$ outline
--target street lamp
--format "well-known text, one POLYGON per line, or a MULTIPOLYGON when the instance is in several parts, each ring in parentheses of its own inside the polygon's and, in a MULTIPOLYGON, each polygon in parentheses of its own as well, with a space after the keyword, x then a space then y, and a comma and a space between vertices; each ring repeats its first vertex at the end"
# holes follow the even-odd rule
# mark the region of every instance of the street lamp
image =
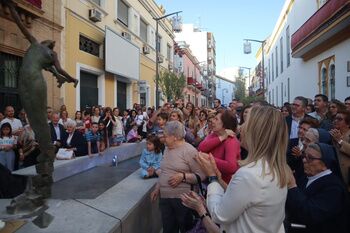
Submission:
POLYGON ((256 42, 261 43, 262 49, 262 62, 261 67, 262 65, 261 71, 262 82, 263 96, 264 100, 265 98, 265 83, 264 85, 265 80, 264 63, 264 45, 266 44, 266 40, 260 41, 262 40, 248 39, 243 39, 245 40, 244 47, 244 53, 246 54, 250 54, 251 52, 251 43, 249 42, 256 42))
POLYGON ((152 18, 156 21, 156 108, 158 108, 159 104, 159 49, 160 51, 159 44, 159 33, 158 29, 159 25, 159 21, 172 15, 177 15, 183 11, 178 11, 173 13, 171 13, 157 18, 155 17, 152 18))
POLYGON ((250 83, 250 72, 251 68, 242 66, 240 66, 239 69, 248 69, 248 89, 249 91, 250 83))

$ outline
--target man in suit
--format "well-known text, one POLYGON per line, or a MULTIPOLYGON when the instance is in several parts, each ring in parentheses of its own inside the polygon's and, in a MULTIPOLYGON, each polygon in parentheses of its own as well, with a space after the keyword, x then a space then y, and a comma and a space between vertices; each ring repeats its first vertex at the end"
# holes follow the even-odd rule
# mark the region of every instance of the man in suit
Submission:
POLYGON ((66 133, 64 128, 63 125, 59 124, 59 117, 58 113, 53 113, 52 116, 50 124, 49 122, 51 137, 51 141, 57 150, 55 151, 57 154, 58 149, 62 147, 62 140, 65 136, 66 133))
POLYGON ((291 139, 298 138, 298 132, 299 122, 306 116, 307 99, 301 96, 297 96, 294 100, 291 109, 292 107, 292 115, 287 117, 286 116, 287 127, 288 125, 289 137, 291 139))
POLYGON ((292 174, 288 185, 288 192, 286 204, 286 210, 289 222, 306 225, 306 229, 297 231, 291 229, 289 232, 326 233, 332 232, 343 233, 347 233, 348 194, 342 180, 332 172, 330 168, 337 165, 336 155, 333 147, 329 145, 321 143, 311 144, 307 147, 304 158, 303 156, 304 170, 306 177, 303 183, 298 187, 292 174))
MULTIPOLYGON (((296 153, 296 147, 299 147, 299 153, 297 154, 301 154, 302 149, 302 145, 301 140, 303 135, 300 134, 306 133, 303 131, 307 131, 308 128, 310 128, 310 124, 306 124, 303 126, 300 124, 304 118, 309 117, 306 113, 307 102, 308 103, 307 99, 301 96, 297 96, 294 100, 291 109, 292 107, 292 115, 287 116, 286 118, 286 122, 288 127, 289 137, 289 143, 287 153, 287 162, 290 167, 294 170, 296 165, 295 164, 298 159, 294 156, 296 153), (294 153, 293 151, 294 148, 294 153)), ((312 127, 317 127, 314 125, 312 125, 312 127)))

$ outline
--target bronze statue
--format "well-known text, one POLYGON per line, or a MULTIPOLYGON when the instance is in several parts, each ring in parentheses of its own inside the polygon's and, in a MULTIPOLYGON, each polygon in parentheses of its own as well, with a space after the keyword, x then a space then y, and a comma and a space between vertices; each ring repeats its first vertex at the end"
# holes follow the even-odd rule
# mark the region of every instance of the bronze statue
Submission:
POLYGON ((15 198, 7 209, 8 213, 15 214, 23 209, 28 210, 28 206, 37 206, 44 205, 46 198, 50 197, 51 191, 53 168, 53 164, 55 157, 55 149, 51 142, 50 132, 46 117, 47 99, 47 86, 42 73, 43 69, 51 72, 56 78, 60 88, 64 82, 73 82, 75 87, 79 81, 72 77, 65 71, 61 67, 56 52, 52 51, 55 45, 55 41, 50 40, 46 40, 40 43, 37 40, 26 28, 20 18, 15 8, 16 6, 12 0, 0 0, 4 5, 9 7, 12 16, 15 22, 21 31, 31 44, 24 55, 22 65, 19 72, 19 93, 22 104, 27 114, 31 126, 39 143, 39 147, 41 152, 37 159, 38 163, 36 166, 37 175, 33 177, 34 190, 28 190, 20 196, 15 198))

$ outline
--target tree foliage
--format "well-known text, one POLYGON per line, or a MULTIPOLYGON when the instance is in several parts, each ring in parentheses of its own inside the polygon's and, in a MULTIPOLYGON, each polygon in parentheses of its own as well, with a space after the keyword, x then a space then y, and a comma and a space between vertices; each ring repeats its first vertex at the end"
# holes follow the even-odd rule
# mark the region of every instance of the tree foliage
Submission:
POLYGON ((254 102, 259 100, 263 100, 265 99, 261 96, 257 96, 253 95, 255 96, 247 96, 242 99, 241 98, 241 102, 245 105, 249 105, 254 102))
POLYGON ((246 90, 245 86, 245 82, 244 78, 240 73, 239 77, 236 78, 235 85, 236 89, 235 93, 235 97, 236 99, 240 99, 241 100, 245 98, 245 91, 246 93, 245 88, 246 90))
POLYGON ((165 70, 160 72, 159 79, 159 85, 163 92, 168 102, 171 101, 175 100, 182 97, 183 94, 183 90, 186 85, 186 79, 184 75, 183 74, 177 75, 174 73, 167 70, 165 70))

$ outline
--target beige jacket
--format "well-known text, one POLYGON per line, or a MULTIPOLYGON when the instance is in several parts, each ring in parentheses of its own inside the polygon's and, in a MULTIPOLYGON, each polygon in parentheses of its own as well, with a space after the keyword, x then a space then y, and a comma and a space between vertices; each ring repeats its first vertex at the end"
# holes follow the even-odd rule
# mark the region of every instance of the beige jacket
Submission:
POLYGON ((343 141, 340 146, 337 142, 334 143, 336 149, 342 175, 343 178, 347 185, 349 192, 350 190, 350 186, 349 184, 350 180, 349 176, 350 162, 350 129, 349 129, 343 138, 343 141))

